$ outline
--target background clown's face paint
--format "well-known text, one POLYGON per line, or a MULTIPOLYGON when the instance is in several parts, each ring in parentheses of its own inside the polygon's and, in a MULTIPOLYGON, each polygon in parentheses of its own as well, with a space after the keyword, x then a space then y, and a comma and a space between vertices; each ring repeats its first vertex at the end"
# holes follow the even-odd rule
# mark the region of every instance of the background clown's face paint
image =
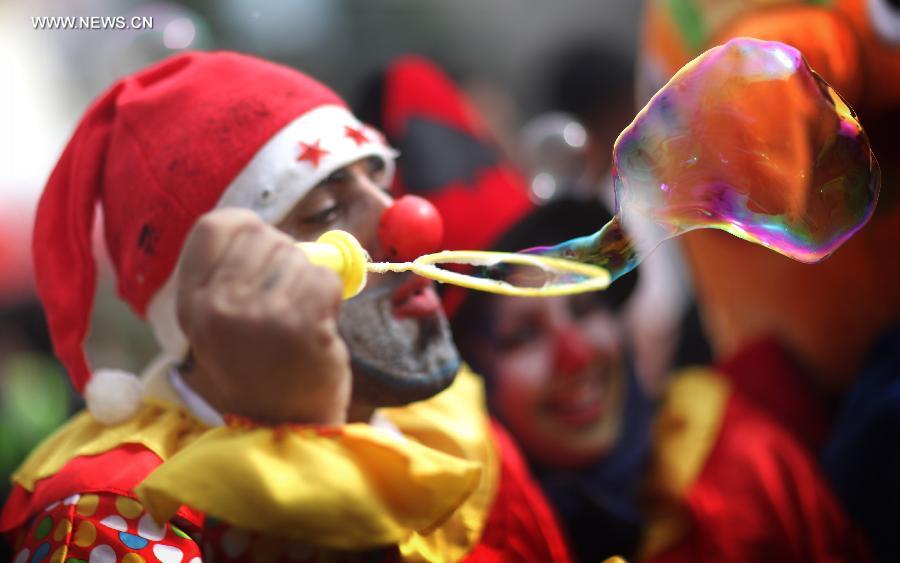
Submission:
POLYGON ((474 346, 491 378, 489 400, 495 412, 512 433, 529 457, 549 468, 575 468, 596 462, 613 447, 620 436, 627 385, 624 326, 595 294, 532 299, 512 297, 492 298, 488 306, 492 329, 474 346))
POLYGON ((708 51, 684 67, 658 92, 619 137, 614 148, 614 180, 617 214, 600 232, 552 247, 532 249, 530 253, 562 257, 603 266, 614 279, 633 269, 643 258, 637 248, 652 248, 665 239, 698 228, 717 228, 803 262, 816 262, 828 256, 867 221, 873 211, 879 188, 879 168, 854 111, 809 67, 795 48, 779 43, 740 38, 708 51), (636 245, 625 232, 649 231, 650 245, 636 245), (630 229, 636 222, 650 225, 650 229, 630 229))

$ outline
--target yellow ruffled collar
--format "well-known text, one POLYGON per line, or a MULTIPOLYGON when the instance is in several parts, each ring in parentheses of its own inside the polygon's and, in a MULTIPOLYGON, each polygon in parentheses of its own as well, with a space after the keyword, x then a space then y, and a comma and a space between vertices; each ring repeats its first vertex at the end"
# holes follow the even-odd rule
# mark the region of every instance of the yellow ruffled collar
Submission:
POLYGON ((136 489, 141 499, 154 516, 169 519, 182 503, 243 528, 298 540, 325 548, 356 550, 397 544, 405 560, 459 560, 479 541, 496 491, 499 465, 490 435, 480 379, 463 368, 450 388, 427 401, 380 411, 404 436, 398 437, 367 424, 349 424, 332 430, 310 427, 284 429, 223 427, 211 428, 155 394, 134 418, 114 426, 104 426, 86 413, 79 414, 39 447, 15 474, 14 481, 31 491, 36 481, 54 474, 72 457, 102 453, 123 444, 142 444, 165 461, 136 489))

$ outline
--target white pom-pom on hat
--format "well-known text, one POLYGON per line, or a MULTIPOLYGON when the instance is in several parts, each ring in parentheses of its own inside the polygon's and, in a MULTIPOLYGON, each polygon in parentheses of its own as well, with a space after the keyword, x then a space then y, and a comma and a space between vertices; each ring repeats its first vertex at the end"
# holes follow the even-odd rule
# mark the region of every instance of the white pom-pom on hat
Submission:
POLYGON ((99 369, 93 373, 85 387, 84 394, 88 410, 96 420, 107 425, 114 425, 125 421, 132 417, 141 407, 143 400, 143 387, 140 379, 134 374, 122 370, 112 369, 99 369))

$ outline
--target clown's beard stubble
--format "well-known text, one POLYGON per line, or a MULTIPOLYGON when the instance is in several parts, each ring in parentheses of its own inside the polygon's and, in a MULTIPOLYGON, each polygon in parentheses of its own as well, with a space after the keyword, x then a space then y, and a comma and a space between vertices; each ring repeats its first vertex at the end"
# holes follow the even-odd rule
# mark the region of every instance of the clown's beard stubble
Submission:
POLYGON ((442 311, 428 317, 398 319, 392 314, 391 298, 395 283, 370 289, 343 304, 338 322, 340 332, 350 351, 353 373, 352 405, 372 408, 403 405, 428 398, 443 390, 453 382, 461 361, 453 341, 448 322, 442 311))

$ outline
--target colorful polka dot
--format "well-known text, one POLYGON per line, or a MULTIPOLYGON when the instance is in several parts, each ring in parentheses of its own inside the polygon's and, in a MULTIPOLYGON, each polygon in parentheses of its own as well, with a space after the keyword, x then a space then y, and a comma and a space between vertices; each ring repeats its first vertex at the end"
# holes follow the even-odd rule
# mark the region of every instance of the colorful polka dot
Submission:
POLYGON ((145 559, 141 556, 135 553, 128 553, 122 558, 121 563, 145 563, 145 559))
POLYGON ((143 508, 141 504, 135 500, 124 496, 118 496, 115 502, 116 509, 120 514, 126 518, 137 518, 143 512, 143 508))
POLYGON ((122 517, 114 515, 105 517, 101 520, 100 524, 117 531, 123 532, 127 532, 128 526, 124 519, 122 517))
POLYGON ((26 548, 20 551, 14 559, 13 563, 26 563, 30 555, 30 550, 26 548))
POLYGON ((92 549, 89 555, 89 563, 115 563, 117 558, 116 554, 113 548, 108 545, 103 544, 92 549))
POLYGON ((38 563, 44 559, 50 552, 50 542, 44 542, 36 549, 31 559, 31 563, 38 563))
POLYGON ((65 559, 68 549, 65 544, 58 547, 52 554, 50 559, 50 563, 62 563, 65 559))
POLYGON ((80 499, 80 495, 78 494, 74 494, 70 496, 63 500, 63 504, 66 505, 73 505, 77 503, 80 499))
POLYGON ((68 558, 65 563, 88 563, 87 561, 83 559, 73 558, 68 558))
POLYGON ((75 533, 74 544, 80 547, 89 547, 95 542, 97 533, 96 534, 96 529, 92 523, 83 520, 79 525, 75 533))
POLYGON ((71 531, 72 527, 72 523, 69 519, 65 518, 58 523, 56 527, 53 535, 53 539, 58 542, 64 540, 68 536, 71 531))
POLYGON ((152 541, 158 541, 164 538, 166 534, 166 528, 165 524, 161 525, 157 524, 149 514, 145 514, 140 520, 138 524, 138 534, 142 537, 152 541))
POLYGON ((153 555, 162 563, 180 563, 183 558, 183 553, 179 548, 163 544, 157 544, 153 546, 153 555))
POLYGON ((53 525, 53 521, 51 517, 47 516, 42 519, 35 528, 34 535, 37 540, 42 540, 49 535, 53 525))
POLYGON ((80 497, 77 501, 76 509, 77 513, 83 516, 91 516, 96 512, 99 502, 99 496, 95 494, 87 494, 80 497))
POLYGON ((148 540, 136 535, 125 532, 119 532, 119 539, 127 548, 135 550, 140 550, 147 546, 148 540))
POLYGON ((173 524, 170 524, 170 528, 175 535, 184 539, 191 540, 192 540, 192 538, 182 530, 173 524))

